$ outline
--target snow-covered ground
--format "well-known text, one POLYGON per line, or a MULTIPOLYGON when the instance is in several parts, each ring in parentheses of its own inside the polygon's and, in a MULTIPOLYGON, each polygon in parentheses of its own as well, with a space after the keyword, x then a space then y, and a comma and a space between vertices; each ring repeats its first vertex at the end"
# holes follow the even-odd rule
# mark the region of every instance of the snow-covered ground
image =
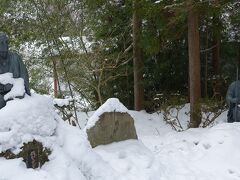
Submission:
MULTIPOLYGON (((162 114, 130 111, 131 115, 134 119, 139 140, 129 140, 111 144, 99 146, 93 149, 90 146, 85 133, 77 127, 73 127, 64 122, 55 114, 52 99, 41 95, 33 94, 33 96, 18 100, 9 101, 6 107, 0 110, 0 152, 10 147, 17 153, 22 143, 35 139, 41 141, 44 145, 52 150, 52 154, 49 156, 50 161, 44 164, 42 168, 37 170, 27 169, 21 159, 7 160, 0 157, 0 180, 24 180, 28 179, 39 180, 214 180, 240 180, 240 123, 226 124, 226 112, 222 114, 218 120, 219 123, 211 128, 206 128, 190 129, 183 132, 176 132, 167 124, 163 120, 162 114)), ((94 112, 89 112, 88 114, 79 112, 80 124, 82 128, 94 112)), ((180 115, 182 121, 188 121, 188 117, 184 114, 187 108, 180 115)))

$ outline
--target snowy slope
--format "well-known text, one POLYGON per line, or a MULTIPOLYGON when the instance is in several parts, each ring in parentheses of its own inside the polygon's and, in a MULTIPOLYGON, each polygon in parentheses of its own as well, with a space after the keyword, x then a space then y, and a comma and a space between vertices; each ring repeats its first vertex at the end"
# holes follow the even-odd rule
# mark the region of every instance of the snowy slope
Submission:
MULTIPOLYGON (((224 123, 215 126, 209 129, 191 129, 184 132, 172 132, 164 133, 161 135, 148 135, 152 133, 139 136, 140 141, 142 141, 142 145, 130 141, 126 142, 112 144, 107 146, 103 146, 95 148, 95 151, 107 160, 114 168, 119 170, 123 174, 131 179, 148 179, 171 180, 209 180, 213 179, 220 180, 229 180, 240 179, 240 143, 239 139, 240 135, 240 123, 228 124, 224 123), (145 151, 143 147, 147 147, 149 151, 145 151), (119 168, 120 165, 123 168, 119 168)), ((139 128, 137 132, 142 132, 139 128)), ((152 128, 152 132, 154 132, 154 128, 152 128)))
POLYGON ((157 140, 160 144, 156 143, 152 150, 155 152, 156 158, 161 159, 166 170, 163 175, 163 179, 194 180, 208 180, 212 179, 223 180, 240 179, 240 143, 238 138, 240 135, 240 123, 235 124, 221 124, 209 129, 192 129, 182 133, 169 133, 162 137, 157 140))
MULTIPOLYGON (((214 179, 219 180, 234 180, 240 179, 240 143, 239 139, 240 135, 240 123, 226 124, 226 111, 218 118, 215 126, 211 128, 204 128, 190 129, 183 132, 174 132, 171 127, 164 122, 162 114, 152 113, 154 114, 149 114, 143 111, 141 112, 129 111, 132 117, 134 117, 136 127, 139 141, 130 140, 97 147, 93 150, 98 154, 114 168, 118 172, 127 179, 136 180, 210 180, 214 179)), ((184 113, 188 111, 186 105, 180 114, 180 119, 182 122, 190 120, 184 113)), ((94 112, 87 113, 80 113, 81 120, 86 121, 94 112)))
POLYGON ((44 164, 42 168, 36 170, 30 169, 26 169, 25 163, 22 162, 22 159, 7 160, 3 158, 0 158, 0 180, 24 180, 28 179, 39 180, 83 180, 87 179, 102 180, 106 180, 119 179, 119 174, 106 162, 97 154, 92 150, 83 131, 81 131, 77 128, 70 126, 61 120, 55 113, 52 99, 41 95, 33 94, 32 97, 27 97, 23 99, 16 99, 7 103, 7 106, 0 110, 0 152, 8 149, 12 149, 14 153, 18 153, 23 142, 28 142, 35 139, 43 143, 45 147, 50 148, 52 152, 49 158, 51 160, 44 164), (108 172, 104 172, 107 168, 108 172))
MULTIPOLYGON (((139 140, 131 140, 99 146, 93 149, 89 146, 85 132, 75 127, 70 126, 59 118, 55 113, 52 99, 48 97, 35 94, 33 96, 11 101, 0 112, 0 151, 11 148, 17 153, 22 143, 36 138, 53 151, 49 158, 51 160, 44 164, 42 168, 37 170, 27 169, 21 159, 7 160, 0 157, 0 180, 24 180, 28 179, 39 180, 214 180, 240 180, 240 123, 226 124, 226 112, 218 120, 220 123, 211 128, 201 129, 192 129, 182 132, 176 132, 168 125, 163 121, 162 114, 149 114, 143 111, 141 112, 129 111, 134 120, 139 140)), ((81 127, 83 127, 94 112, 87 113, 79 113, 81 127)), ((181 121, 188 120, 183 113, 181 121)))

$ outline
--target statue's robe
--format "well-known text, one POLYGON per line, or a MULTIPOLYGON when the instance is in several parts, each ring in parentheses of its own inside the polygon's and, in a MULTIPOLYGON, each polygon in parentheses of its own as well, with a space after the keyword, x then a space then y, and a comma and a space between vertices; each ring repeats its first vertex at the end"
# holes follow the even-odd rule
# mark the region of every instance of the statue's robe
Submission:
POLYGON ((31 95, 29 85, 29 78, 28 73, 26 67, 23 62, 21 57, 16 53, 14 52, 10 52, 9 50, 7 58, 5 65, 5 67, 0 68, 0 74, 6 73, 9 72, 13 74, 13 78, 22 78, 24 81, 25 88, 25 92, 29 95, 31 95))

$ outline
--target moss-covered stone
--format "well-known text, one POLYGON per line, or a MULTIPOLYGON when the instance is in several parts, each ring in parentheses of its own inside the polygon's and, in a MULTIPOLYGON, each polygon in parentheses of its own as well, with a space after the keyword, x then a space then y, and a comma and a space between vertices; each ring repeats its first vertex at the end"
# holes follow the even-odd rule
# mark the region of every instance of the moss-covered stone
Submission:
POLYGON ((3 157, 7 159, 23 158, 23 160, 26 164, 27 168, 33 168, 33 169, 41 167, 45 162, 49 161, 48 156, 50 155, 51 151, 48 149, 43 147, 43 145, 39 142, 35 140, 31 141, 33 142, 24 143, 24 144, 20 153, 19 154, 15 154, 10 151, 12 150, 8 150, 4 152, 0 153, 0 157, 3 157))
POLYGON ((9 150, 5 151, 0 153, 0 157, 3 157, 7 159, 13 159, 18 158, 17 155, 16 155, 9 150))

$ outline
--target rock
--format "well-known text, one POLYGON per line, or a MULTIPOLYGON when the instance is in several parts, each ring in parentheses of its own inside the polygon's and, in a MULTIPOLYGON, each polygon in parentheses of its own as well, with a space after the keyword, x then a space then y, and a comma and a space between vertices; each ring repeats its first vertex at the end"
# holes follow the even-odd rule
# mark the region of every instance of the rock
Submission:
POLYGON ((108 144, 113 142, 117 142, 130 139, 137 139, 137 136, 133 118, 126 112, 104 112, 95 123, 95 125, 86 130, 88 137, 88 139, 92 147, 95 147, 99 145, 103 145, 108 144))
POLYGON ((28 143, 24 143, 24 144, 20 153, 19 154, 15 154, 10 151, 12 150, 8 150, 4 152, 0 153, 0 157, 3 157, 7 159, 23 158, 23 160, 26 164, 27 168, 31 168, 35 169, 41 167, 45 162, 49 161, 48 157, 50 154, 51 153, 49 149, 43 147, 43 145, 39 142, 35 140, 32 140, 34 141, 28 143))
POLYGON ((42 166, 45 162, 49 161, 48 157, 50 154, 50 150, 46 148, 45 149, 41 143, 34 140, 34 141, 24 144, 23 148, 22 146, 22 151, 19 153, 20 157, 23 157, 24 161, 26 164, 27 168, 31 168, 35 169, 42 166))

